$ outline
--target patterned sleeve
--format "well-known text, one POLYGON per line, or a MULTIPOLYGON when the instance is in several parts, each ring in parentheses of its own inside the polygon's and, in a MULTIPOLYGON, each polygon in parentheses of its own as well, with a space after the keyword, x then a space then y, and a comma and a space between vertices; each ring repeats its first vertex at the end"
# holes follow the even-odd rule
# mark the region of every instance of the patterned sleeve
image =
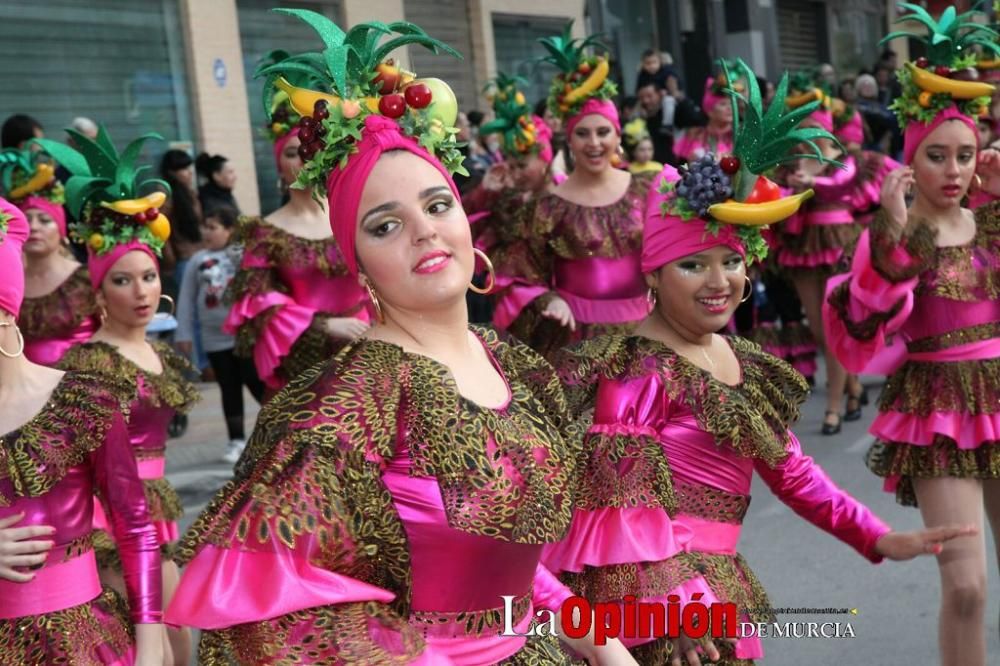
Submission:
POLYGON ((543 194, 523 203, 508 202, 500 211, 500 218, 492 225, 502 224, 510 226, 510 230, 496 231, 497 235, 505 239, 496 244, 494 263, 497 281, 493 323, 500 330, 510 330, 523 339, 529 337, 522 332, 533 328, 518 319, 535 320, 548 304, 554 294, 551 289, 552 257, 548 245, 555 223, 552 213, 553 195, 543 194))
POLYGON ((393 442, 399 390, 377 394, 352 390, 336 378, 338 371, 314 368, 296 379, 265 407, 233 479, 216 497, 182 541, 178 558, 187 568, 167 613, 167 622, 204 629, 202 656, 208 664, 338 663, 409 664, 425 650, 423 639, 407 624, 408 555, 403 527, 381 478, 382 450, 393 442), (233 587, 233 579, 254 580, 254 585, 233 587))

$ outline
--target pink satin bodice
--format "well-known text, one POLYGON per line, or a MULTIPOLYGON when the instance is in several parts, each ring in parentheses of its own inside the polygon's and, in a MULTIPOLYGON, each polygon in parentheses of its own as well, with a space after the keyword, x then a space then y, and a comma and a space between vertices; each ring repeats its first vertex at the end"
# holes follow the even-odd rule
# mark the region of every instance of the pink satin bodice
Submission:
POLYGON ((554 279, 558 288, 584 298, 597 300, 634 298, 644 296, 648 289, 644 282, 640 268, 640 256, 637 252, 620 257, 592 257, 573 259, 556 258, 554 262, 554 279))
MULTIPOLYGON (((0 506, 0 519, 23 512, 26 516, 15 527, 46 525, 56 528, 50 539, 54 542, 45 568, 73 558, 66 549, 72 544, 71 553, 88 552, 96 490, 106 500, 111 509, 112 530, 119 545, 132 619, 137 623, 156 623, 161 621, 162 611, 159 545, 149 518, 143 487, 138 475, 134 458, 129 450, 125 421, 121 415, 115 415, 104 444, 89 454, 82 463, 69 469, 50 491, 38 496, 18 496, 11 506, 0 506)), ((0 580, 0 599, 31 598, 42 604, 52 591, 44 589, 47 585, 72 586, 73 581, 56 581, 40 575, 35 581, 19 584, 0 580)), ((52 433, 54 446, 57 440, 68 449, 72 447, 74 433, 52 433)), ((14 494, 10 479, 4 478, 0 480, 0 495, 9 497, 14 494)), ((38 613, 63 609, 38 607, 38 613)))
MULTIPOLYGON (((277 266, 276 273, 282 284, 288 288, 289 294, 296 304, 316 311, 338 315, 352 309, 365 302, 366 297, 356 278, 348 275, 329 277, 314 267, 306 265, 286 265, 277 266)), ((365 318, 366 313, 363 309, 350 315, 365 318)))
POLYGON ((62 358, 68 349, 75 345, 83 343, 90 339, 99 327, 99 320, 92 318, 85 318, 79 326, 67 332, 66 336, 54 338, 25 339, 24 355, 31 361, 37 364, 49 366, 55 366, 62 358))
POLYGON ((134 449, 146 452, 162 451, 165 447, 168 439, 168 425, 176 413, 175 409, 166 405, 154 405, 149 401, 151 389, 144 381, 140 374, 137 381, 138 398, 132 402, 130 408, 131 412, 129 420, 129 441, 134 449))

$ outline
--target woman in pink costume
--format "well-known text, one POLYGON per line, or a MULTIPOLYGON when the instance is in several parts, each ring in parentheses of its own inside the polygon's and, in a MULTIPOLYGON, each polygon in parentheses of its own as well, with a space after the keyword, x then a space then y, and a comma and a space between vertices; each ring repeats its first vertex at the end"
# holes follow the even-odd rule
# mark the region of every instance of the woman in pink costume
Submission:
POLYGON ((652 174, 634 176, 615 167, 621 147, 621 127, 617 110, 610 98, 617 92, 613 83, 606 78, 607 64, 603 57, 585 57, 582 51, 594 41, 570 39, 568 26, 564 35, 541 40, 551 54, 547 59, 561 69, 550 90, 549 107, 564 116, 569 150, 576 168, 564 182, 537 199, 526 233, 522 260, 497 277, 503 287, 494 314, 494 325, 510 332, 546 356, 571 341, 579 341, 606 332, 630 330, 649 310, 638 265, 641 242, 642 211, 652 174), (584 87, 578 74, 585 69, 601 84, 583 95, 577 92, 584 87))
MULTIPOLYGON (((266 217, 241 218, 236 241, 245 244, 241 267, 231 284, 227 297, 234 301, 225 325, 228 333, 236 334, 236 354, 253 358, 259 375, 272 394, 306 368, 331 356, 340 348, 363 333, 368 327, 369 317, 365 292, 346 269, 342 255, 330 233, 327 210, 313 198, 312 190, 290 187, 288 202, 266 217)), ((276 111, 277 118, 272 125, 274 136, 274 157, 284 186, 289 187, 295 182, 308 154, 302 144, 302 131, 309 138, 316 130, 316 121, 310 116, 301 119, 282 104, 276 111), (298 122, 306 122, 310 129, 301 128, 298 122)))
MULTIPOLYGON (((356 117, 328 122, 329 130, 358 132, 360 141, 331 143, 316 154, 322 164, 336 164, 325 183, 333 230, 349 271, 367 284, 380 317, 364 338, 343 348, 332 360, 301 373, 265 407, 234 479, 216 497, 185 538, 181 552, 188 564, 178 593, 167 612, 168 620, 202 628, 201 664, 353 663, 364 664, 568 664, 555 637, 500 636, 503 626, 502 595, 512 595, 517 627, 527 627, 535 607, 557 609, 569 593, 538 563, 543 544, 557 540, 568 524, 576 452, 558 432, 565 423, 565 403, 557 377, 542 359, 521 344, 503 341, 492 330, 468 327, 465 297, 475 262, 469 226, 446 164, 462 163, 453 135, 444 131, 413 138, 390 118, 362 110, 356 117)), ((411 116, 417 129, 452 125, 455 110, 429 105, 411 116)), ((619 642, 601 648, 576 644, 599 663, 633 663, 619 642)), ((369 71, 331 72, 329 85, 343 76, 352 90, 377 97, 369 71)), ((332 23, 313 12, 289 10, 329 36, 332 23)))
MULTIPOLYGON (((982 525, 984 506, 996 539, 1000 522, 1000 404, 997 394, 1000 358, 998 327, 1000 320, 1000 225, 997 204, 984 205, 973 212, 960 205, 977 170, 977 138, 975 118, 988 99, 952 99, 948 92, 935 95, 929 118, 909 115, 922 90, 905 69, 902 102, 896 107, 904 134, 904 167, 891 173, 882 189, 882 209, 860 239, 849 272, 831 281, 825 308, 827 334, 832 348, 849 369, 858 370, 884 347, 887 336, 894 335, 905 344, 905 361, 888 379, 871 432, 878 439, 868 454, 868 468, 885 479, 885 486, 903 505, 918 505, 927 527, 957 521, 982 525), (907 191, 914 197, 907 208, 907 191)), ((984 537, 974 536, 948 543, 938 560, 942 589, 938 632, 942 664, 987 664, 984 625, 987 571, 984 537)), ((988 181, 1000 175, 1000 156, 989 150, 978 159, 979 170, 988 181)), ((952 65, 938 60, 933 66, 952 65)))
POLYGON ((19 314, 19 325, 25 340, 25 355, 31 362, 54 367, 70 346, 87 340, 100 326, 97 309, 86 268, 74 259, 67 249, 67 226, 63 186, 55 178, 52 160, 38 150, 8 149, 0 152, 0 175, 7 198, 25 212, 32 233, 24 246, 25 262, 25 298, 19 314))
MULTIPOLYGON (((843 541, 870 560, 907 559, 936 550, 939 542, 973 529, 944 528, 897 535, 839 487, 804 453, 790 428, 809 389, 793 368, 742 339, 715 334, 726 326, 747 286, 746 263, 767 250, 756 229, 726 224, 705 214, 684 221, 678 214, 727 199, 724 193, 700 204, 687 175, 682 181, 670 166, 657 178, 669 193, 651 195, 644 228, 642 268, 657 305, 632 336, 602 336, 564 352, 559 364, 578 412, 593 409, 592 423, 583 441, 588 460, 581 479, 572 527, 563 542, 546 548, 542 561, 578 594, 599 602, 634 596, 639 600, 666 602, 668 594, 678 594, 682 604, 702 596, 701 603, 735 602, 745 622, 769 622, 769 603, 763 588, 737 549, 755 471, 777 496, 805 519, 843 541)), ((698 663, 693 646, 684 638, 676 650, 665 637, 625 639, 637 661, 644 664, 698 663)), ((757 638, 740 638, 737 642, 706 646, 707 657, 729 666, 749 664, 764 654, 757 638)), ((735 199, 740 200, 741 182, 774 165, 736 135, 736 154, 748 168, 735 176, 735 199)))
POLYGON ((159 553, 134 462, 129 449, 120 393, 100 387, 100 378, 86 373, 63 372, 34 364, 23 356, 25 342, 14 317, 21 305, 24 287, 21 249, 30 232, 25 217, 15 206, 0 198, 0 434, 0 513, 0 664, 159 665, 163 662, 161 587, 159 553), (113 530, 120 542, 130 612, 115 591, 102 587, 90 538, 94 493, 99 492, 110 506, 113 530), (130 621, 134 624, 135 640, 130 635, 130 621))
POLYGON ((707 79, 701 104, 703 111, 708 118, 708 126, 687 128, 674 144, 674 153, 679 162, 694 162, 708 152, 720 157, 733 151, 733 116, 730 102, 723 92, 727 84, 725 77, 721 73, 716 77, 707 79))
MULTIPOLYGON (((95 141, 81 135, 75 139, 78 151, 56 142, 41 140, 45 149, 73 173, 67 184, 69 208, 79 220, 73 231, 88 242, 91 285, 102 316, 101 327, 88 342, 71 347, 59 364, 64 369, 92 372, 109 385, 125 385, 128 391, 128 438, 145 493, 145 501, 163 557, 163 597, 168 602, 180 574, 169 556, 169 547, 179 536, 176 522, 182 513, 180 497, 165 478, 165 450, 168 424, 177 413, 184 413, 201 397, 187 377, 197 374, 187 360, 164 343, 148 343, 145 331, 157 309, 161 294, 158 257, 169 234, 169 223, 158 208, 166 198, 161 191, 142 197, 136 196, 146 183, 138 180, 134 161, 144 140, 158 135, 146 135, 132 142, 119 156, 103 127, 95 141)), ((116 588, 122 588, 121 544, 110 531, 106 512, 98 505, 94 513, 94 542, 103 579, 116 588)), ((190 651, 190 631, 168 629, 167 663, 188 664, 190 651)))
MULTIPOLYGON (((822 304, 827 281, 847 249, 855 242, 861 230, 860 219, 878 205, 881 182, 889 171, 897 166, 894 161, 876 153, 848 153, 832 138, 816 141, 819 149, 828 161, 803 160, 786 170, 782 183, 793 191, 812 189, 816 195, 780 228, 778 263, 794 285, 806 315, 813 338, 824 351, 827 380, 826 411, 822 427, 823 435, 840 433, 842 420, 855 421, 862 417, 862 404, 867 400, 857 375, 848 373, 824 341, 822 319, 822 304), (841 412, 846 395, 846 413, 841 412)), ((800 93, 785 100, 791 108, 806 101, 820 99, 824 105, 800 124, 801 128, 834 131, 834 117, 829 108, 833 101, 817 87, 810 93, 800 93)))

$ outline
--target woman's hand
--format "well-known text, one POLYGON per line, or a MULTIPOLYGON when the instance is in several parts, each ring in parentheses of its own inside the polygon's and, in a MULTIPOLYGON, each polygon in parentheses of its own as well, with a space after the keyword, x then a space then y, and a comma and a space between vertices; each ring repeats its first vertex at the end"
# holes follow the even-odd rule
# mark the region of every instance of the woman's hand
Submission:
POLYGON ((992 147, 980 151, 977 160, 977 167, 976 172, 979 176, 981 181, 981 189, 996 197, 1000 197, 1000 151, 992 147))
POLYGON ((351 317, 344 317, 342 318, 333 318, 327 319, 324 323, 325 332, 331 337, 341 339, 354 340, 364 334, 369 328, 369 324, 362 320, 351 317))
MULTIPOLYGON (((701 646, 707 663, 718 661, 721 657, 720 652, 713 641, 706 638, 700 643, 683 634, 679 637, 671 641, 672 646, 670 666, 702 666, 702 656, 697 651, 701 646)), ((731 639, 722 639, 727 642, 736 643, 731 639)))
MULTIPOLYGON (((616 638, 608 637, 604 645, 599 646, 595 645, 595 637, 592 624, 591 629, 587 635, 581 638, 571 638, 564 636, 558 636, 561 642, 587 661, 590 666, 638 666, 636 661, 631 655, 626 647, 616 638)), ((556 626, 562 626, 561 611, 556 614, 556 626)), ((575 615, 575 621, 579 622, 578 611, 575 615)))
POLYGON ((544 317, 556 320, 564 327, 568 327, 572 331, 576 331, 576 324, 575 319, 568 303, 559 296, 555 296, 548 304, 541 314, 544 317))
POLYGON ((922 555, 937 555, 942 552, 944 543, 953 539, 966 536, 972 536, 978 534, 978 529, 972 525, 949 525, 907 532, 890 532, 882 536, 876 543, 875 549, 877 553, 891 560, 898 561, 906 561, 922 555))
POLYGON ((55 531, 54 527, 43 525, 37 525, 17 528, 13 527, 25 517, 23 512, 0 520, 0 578, 14 582, 24 583, 30 581, 35 577, 35 573, 24 573, 14 570, 18 568, 31 567, 43 564, 48 556, 48 552, 55 543, 50 540, 38 540, 38 537, 51 536, 55 531))
POLYGON ((814 176, 803 171, 794 171, 788 175, 787 180, 788 186, 797 191, 801 191, 807 189, 813 185, 814 181, 814 176))
POLYGON ((881 190, 881 205, 891 221, 895 224, 900 233, 906 227, 908 218, 907 213, 906 197, 909 190, 915 182, 913 169, 909 167, 903 167, 892 171, 885 177, 881 190))

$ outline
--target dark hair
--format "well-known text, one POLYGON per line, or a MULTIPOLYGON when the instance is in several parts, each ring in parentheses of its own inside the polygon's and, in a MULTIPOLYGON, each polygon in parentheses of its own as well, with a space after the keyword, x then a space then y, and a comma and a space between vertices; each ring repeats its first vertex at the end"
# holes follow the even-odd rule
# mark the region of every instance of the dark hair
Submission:
POLYGON ((766 90, 768 81, 765 77, 757 75, 759 76, 755 76, 756 81, 759 89, 762 93, 766 90))
POLYGON ((200 242, 199 218, 195 205, 195 196, 189 187, 177 179, 173 172, 190 167, 193 161, 190 155, 185 151, 170 149, 163 154, 160 164, 160 176, 171 186, 170 206, 170 221, 179 236, 192 243, 200 242))
POLYGON ((623 109, 637 106, 639 102, 638 98, 635 96, 626 96, 623 101, 623 109))
POLYGON ((533 111, 535 116, 544 117, 547 107, 547 99, 540 99, 535 105, 533 111))
POLYGON ((230 229, 234 227, 238 221, 239 215, 238 211, 230 206, 223 205, 215 208, 205 216, 206 221, 210 219, 216 219, 225 229, 230 229))
POLYGON ((199 154, 195 161, 196 169, 199 175, 210 180, 212 175, 220 172, 227 161, 226 157, 219 155, 210 155, 204 152, 199 154))
POLYGON ((42 125, 32 117, 25 114, 16 114, 9 117, 3 124, 2 129, 0 129, 0 147, 5 148, 19 148, 25 142, 35 138, 35 130, 43 130, 42 125))
POLYGON ((466 113, 468 119, 471 126, 478 127, 481 125, 485 116, 484 113, 478 110, 472 110, 466 113))
POLYGON ((643 59, 654 56, 661 60, 662 64, 662 57, 659 51, 653 48, 649 48, 644 51, 641 56, 641 59, 643 59))

